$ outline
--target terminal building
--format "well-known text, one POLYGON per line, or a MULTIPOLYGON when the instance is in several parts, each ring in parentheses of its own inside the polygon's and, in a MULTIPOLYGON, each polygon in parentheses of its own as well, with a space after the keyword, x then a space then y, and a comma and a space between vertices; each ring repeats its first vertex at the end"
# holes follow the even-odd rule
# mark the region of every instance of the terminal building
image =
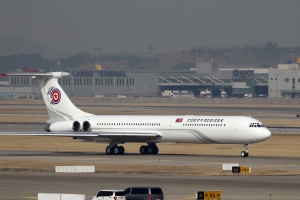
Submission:
MULTIPOLYGON (((277 68, 242 69, 224 69, 220 68, 214 63, 205 63, 197 62, 194 69, 186 70, 154 71, 140 70, 79 70, 77 69, 63 70, 68 72, 70 76, 59 80, 62 87, 69 96, 94 97, 108 96, 129 97, 160 97, 168 91, 173 94, 178 94, 177 98, 186 91, 193 94, 193 97, 202 97, 209 93, 213 97, 221 97, 224 92, 230 97, 258 97, 300 98, 300 67, 299 69, 300 58, 297 64, 279 64, 277 68)), ((0 93, 5 96, 21 94, 24 95, 39 95, 39 92, 37 80, 29 77, 11 76, 6 80, 8 83, 0 86, 0 93)), ((57 71, 53 69, 28 69, 24 68, 16 71, 15 73, 41 73, 57 71)), ((176 97, 171 95, 167 97, 176 97)))

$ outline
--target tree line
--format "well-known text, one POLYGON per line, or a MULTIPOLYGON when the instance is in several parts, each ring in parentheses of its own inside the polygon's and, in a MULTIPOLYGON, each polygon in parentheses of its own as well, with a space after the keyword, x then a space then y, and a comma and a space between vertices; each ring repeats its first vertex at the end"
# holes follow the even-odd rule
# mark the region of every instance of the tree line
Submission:
POLYGON ((195 61, 198 60, 205 62, 209 62, 212 60, 220 65, 218 66, 227 65, 240 67, 247 66, 254 66, 260 68, 276 67, 280 63, 295 63, 297 58, 300 57, 300 47, 289 48, 280 46, 276 43, 270 41, 263 45, 259 46, 251 45, 246 45, 242 47, 235 46, 227 48, 206 48, 208 47, 197 48, 197 52, 194 48, 188 51, 177 52, 176 54, 180 55, 180 59, 174 60, 174 54, 151 55, 149 56, 135 55, 127 55, 123 54, 115 55, 108 55, 92 56, 86 53, 80 53, 67 58, 55 59, 48 59, 44 58, 38 53, 7 56, 0 56, 0 66, 2 73, 13 71, 20 68, 35 69, 71 69, 86 68, 95 69, 94 66, 97 62, 100 63, 111 62, 124 63, 123 69, 154 69, 167 70, 171 69, 178 70, 187 70, 195 66, 195 61), (172 61, 168 66, 162 67, 167 61, 172 61))

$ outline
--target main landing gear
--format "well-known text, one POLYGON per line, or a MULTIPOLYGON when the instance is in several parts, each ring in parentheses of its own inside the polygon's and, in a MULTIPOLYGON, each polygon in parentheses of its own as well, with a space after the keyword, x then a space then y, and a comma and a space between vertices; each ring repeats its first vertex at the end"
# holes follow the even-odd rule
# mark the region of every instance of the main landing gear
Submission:
POLYGON ((111 155, 123 155, 125 151, 124 147, 122 146, 114 146, 110 148, 108 145, 106 148, 106 154, 111 155))
POLYGON ((145 147, 144 145, 140 147, 140 154, 158 154, 159 149, 158 148, 155 143, 148 143, 147 147, 146 145, 145 147))
POLYGON ((248 144, 245 144, 245 146, 244 144, 245 150, 241 152, 241 157, 248 157, 249 153, 248 150, 248 144))
MULTIPOLYGON (((112 141, 109 146, 106 147, 106 154, 109 155, 123 155, 125 152, 125 150, 123 146, 118 146, 118 142, 114 141, 112 141)), ((140 154, 158 154, 159 149, 158 148, 156 145, 156 143, 148 143, 147 147, 146 145, 145 147, 144 145, 140 147, 140 154)))
POLYGON ((123 146, 118 146, 118 143, 120 143, 114 140, 112 141, 111 141, 110 145, 106 147, 106 154, 111 155, 123 155, 125 152, 125 150, 123 146))

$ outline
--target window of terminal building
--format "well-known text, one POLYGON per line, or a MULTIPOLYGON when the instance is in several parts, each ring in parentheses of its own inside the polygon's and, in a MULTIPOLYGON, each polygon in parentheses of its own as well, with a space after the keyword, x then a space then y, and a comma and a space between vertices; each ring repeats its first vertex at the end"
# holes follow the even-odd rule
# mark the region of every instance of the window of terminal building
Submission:
POLYGON ((289 78, 285 78, 285 82, 289 82, 289 78))
POLYGON ((37 79, 32 79, 31 82, 32 85, 36 85, 37 83, 37 79))
POLYGON ((300 82, 300 78, 298 78, 298 82, 300 82))

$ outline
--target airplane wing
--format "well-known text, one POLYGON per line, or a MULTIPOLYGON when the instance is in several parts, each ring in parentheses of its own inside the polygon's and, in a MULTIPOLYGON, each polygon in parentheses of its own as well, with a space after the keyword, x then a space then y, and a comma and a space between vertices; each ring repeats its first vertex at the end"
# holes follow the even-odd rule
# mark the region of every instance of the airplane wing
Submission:
POLYGON ((138 142, 142 142, 150 140, 160 139, 162 136, 159 132, 153 131, 111 131, 113 132, 107 131, 99 132, 98 133, 98 137, 105 138, 112 140, 116 140, 126 142, 134 142, 132 141, 138 142))
POLYGON ((99 131, 95 132, 0 132, 0 135, 21 136, 53 136, 68 137, 89 138, 91 137, 96 138, 105 138, 109 140, 116 140, 126 142, 132 142, 145 141, 157 139, 159 139, 163 136, 159 133, 154 131, 99 131))

